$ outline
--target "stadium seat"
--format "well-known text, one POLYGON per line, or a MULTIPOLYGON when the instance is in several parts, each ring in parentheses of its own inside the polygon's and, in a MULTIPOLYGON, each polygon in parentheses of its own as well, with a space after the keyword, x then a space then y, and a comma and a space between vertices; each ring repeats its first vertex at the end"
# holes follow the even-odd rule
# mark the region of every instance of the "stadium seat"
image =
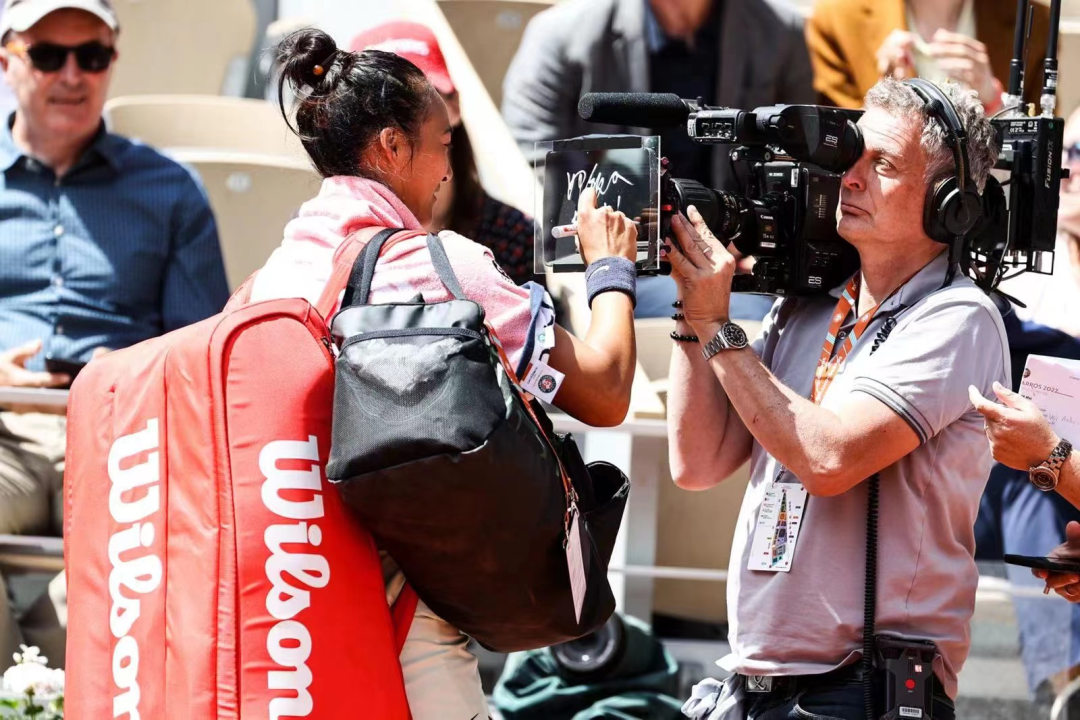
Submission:
POLYGON ((322 179, 307 163, 275 156, 214 151, 183 150, 171 153, 174 158, 195 169, 204 183, 217 221, 229 284, 234 289, 263 264, 282 239, 284 226, 296 213, 301 204, 317 195, 322 179))

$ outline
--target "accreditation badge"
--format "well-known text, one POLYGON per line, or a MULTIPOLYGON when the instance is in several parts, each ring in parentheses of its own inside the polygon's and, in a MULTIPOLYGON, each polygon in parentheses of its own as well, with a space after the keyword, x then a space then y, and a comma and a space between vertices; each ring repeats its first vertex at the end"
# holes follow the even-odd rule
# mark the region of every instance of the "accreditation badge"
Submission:
POLYGON ((769 482, 758 515, 751 542, 748 569, 753 571, 788 572, 792 567, 796 546, 808 499, 808 492, 799 480, 785 469, 781 469, 775 480, 769 482))

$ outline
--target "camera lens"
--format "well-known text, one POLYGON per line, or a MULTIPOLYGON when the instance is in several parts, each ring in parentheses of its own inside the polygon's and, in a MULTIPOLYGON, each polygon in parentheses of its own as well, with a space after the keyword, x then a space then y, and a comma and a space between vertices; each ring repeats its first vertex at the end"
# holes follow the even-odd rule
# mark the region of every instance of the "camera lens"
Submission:
POLYGON ((739 245, 739 240, 745 237, 748 226, 747 222, 752 219, 752 201, 729 191, 722 191, 717 193, 718 197, 718 221, 715 226, 714 233, 718 238, 739 245))

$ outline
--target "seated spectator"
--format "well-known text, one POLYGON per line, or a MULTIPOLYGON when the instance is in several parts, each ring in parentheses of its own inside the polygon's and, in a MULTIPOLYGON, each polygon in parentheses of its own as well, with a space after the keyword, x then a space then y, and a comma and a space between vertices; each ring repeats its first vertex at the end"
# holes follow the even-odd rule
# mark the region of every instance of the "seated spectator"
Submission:
MULTIPOLYGON (((685 98, 701 98, 708 104, 750 109, 778 103, 810 103, 815 100, 800 14, 783 0, 591 0, 559 3, 532 19, 504 81, 503 116, 527 159, 535 159, 534 143, 595 133, 637 133, 660 134, 662 153, 671 160, 674 174, 695 179, 713 187, 736 190, 726 146, 705 147, 689 141, 684 125, 654 129, 587 123, 576 114, 579 97, 586 92, 669 92, 685 98)), ((676 288, 668 277, 644 278, 639 282, 636 317, 670 316, 676 288)), ((769 298, 741 295, 732 299, 734 318, 760 320, 772 305, 769 298)))
POLYGON ((532 219, 515 208, 499 201, 487 194, 480 182, 470 139, 461 119, 459 97, 434 34, 428 27, 418 23, 394 22, 377 26, 356 36, 349 45, 353 53, 371 49, 394 52, 420 68, 442 97, 447 106, 453 131, 451 157, 452 176, 440 188, 433 218, 427 229, 435 232, 449 230, 473 239, 491 250, 498 265, 517 285, 532 280, 542 284, 545 277, 534 275, 534 228, 532 219))
MULTIPOLYGON (((61 387, 70 383, 70 376, 46 371, 46 356, 84 363, 105 350, 125 347, 219 312, 229 294, 213 216, 201 187, 185 169, 150 148, 105 132, 102 114, 116 53, 118 21, 109 0, 7 0, 0 23, 0 65, 17 98, 17 108, 0 133, 0 386, 61 387)), ((65 417, 32 412, 26 407, 7 407, 0 414, 0 533, 61 533, 65 417)), ((0 594, 0 658, 9 661, 21 642, 39 646, 54 666, 63 666, 65 632, 59 627, 18 627, 5 594, 0 594)))
MULTIPOLYGON (((1016 16, 1015 0, 818 0, 808 21, 805 30, 814 72, 814 85, 827 104, 852 108, 862 107, 864 94, 882 77, 904 78, 921 77, 937 84, 949 78, 976 89, 988 115, 1001 109, 1001 94, 1008 80, 1016 16)), ((1034 21, 1028 46, 1025 100, 1037 103, 1042 84, 1042 60, 1046 48, 1049 26, 1049 8, 1034 2, 1034 21)))

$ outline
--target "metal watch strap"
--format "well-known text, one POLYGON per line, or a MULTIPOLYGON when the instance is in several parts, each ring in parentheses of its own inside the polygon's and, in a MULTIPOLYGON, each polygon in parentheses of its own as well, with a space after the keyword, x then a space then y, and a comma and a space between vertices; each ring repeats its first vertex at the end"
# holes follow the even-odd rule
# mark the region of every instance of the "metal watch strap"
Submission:
POLYGON ((1068 458, 1072 451, 1072 445, 1068 440, 1062 439, 1054 449, 1045 463, 1051 470, 1057 473, 1068 458))
POLYGON ((740 326, 729 321, 725 321, 722 325, 714 337, 706 343, 702 350, 703 357, 708 361, 722 350, 729 349, 741 349, 747 347, 748 344, 745 333, 740 326), (740 343, 732 343, 725 335, 726 331, 740 337, 740 343))
POLYGON ((1072 446, 1069 441, 1062 439, 1050 454, 1048 458, 1040 464, 1029 469, 1029 478, 1033 485, 1040 490, 1047 492, 1056 489, 1059 479, 1059 471, 1072 452, 1072 446))

